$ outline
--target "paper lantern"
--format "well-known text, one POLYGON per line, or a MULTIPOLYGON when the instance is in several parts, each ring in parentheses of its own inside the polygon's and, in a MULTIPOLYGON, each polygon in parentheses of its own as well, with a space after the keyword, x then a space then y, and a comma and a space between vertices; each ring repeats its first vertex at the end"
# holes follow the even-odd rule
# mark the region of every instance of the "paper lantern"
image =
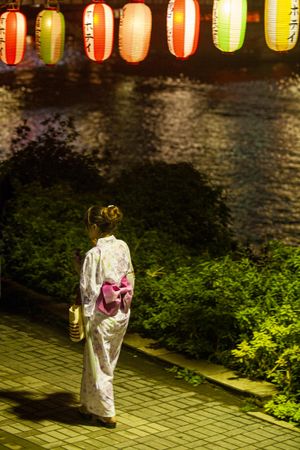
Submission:
POLYGON ((195 53, 198 45, 200 25, 200 8, 197 0, 170 0, 167 12, 167 39, 170 52, 178 58, 185 59, 195 53))
POLYGON ((2 61, 6 64, 10 65, 14 65, 20 63, 23 59, 25 51, 26 42, 27 24, 25 16, 16 9, 9 9, 8 11, 3 13, 0 18, 0 57, 2 61))
POLYGON ((62 58, 64 50, 65 32, 65 22, 63 14, 56 9, 48 8, 39 13, 36 20, 36 46, 39 57, 48 65, 52 65, 57 63, 62 58))
POLYGON ((145 5, 143 0, 138 0, 135 2, 126 4, 123 8, 121 13, 119 35, 119 49, 121 57, 129 63, 137 63, 145 59, 148 53, 149 49, 152 25, 152 16, 150 8, 146 5, 145 5))
POLYGON ((299 0, 266 0, 265 5, 265 36, 266 42, 269 48, 276 51, 287 51, 292 49, 297 43, 299 31, 299 0))
POLYGON ((224 52, 233 52, 241 48, 244 42, 247 18, 247 0, 214 0, 213 11, 213 41, 215 46, 220 50, 224 52))
POLYGON ((83 31, 84 45, 86 54, 91 60, 99 62, 103 61, 110 57, 113 48, 114 28, 114 17, 112 8, 100 0, 100 1, 88 5, 85 9, 83 15, 83 31))

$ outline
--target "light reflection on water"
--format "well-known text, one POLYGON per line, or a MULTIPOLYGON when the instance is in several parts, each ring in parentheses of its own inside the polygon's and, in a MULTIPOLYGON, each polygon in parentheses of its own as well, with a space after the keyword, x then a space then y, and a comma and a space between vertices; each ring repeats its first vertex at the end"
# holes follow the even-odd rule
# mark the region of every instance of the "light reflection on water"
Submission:
POLYGON ((160 76, 128 74, 113 73, 113 66, 99 66, 81 58, 67 57, 65 63, 53 68, 43 68, 32 54, 25 66, 15 69, 0 67, 0 100, 1 104, 0 117, 1 154, 3 159, 9 156, 10 140, 16 125, 26 117, 35 135, 41 132, 41 122, 51 114, 57 112, 73 117, 79 136, 77 146, 80 151, 96 152, 109 158, 111 164, 106 169, 110 175, 138 161, 149 160, 164 160, 168 162, 190 162, 200 171, 207 175, 214 185, 223 186, 228 196, 228 201, 233 213, 235 230, 240 237, 254 241, 264 238, 278 238, 291 243, 300 243, 300 237, 300 77, 294 73, 269 78, 249 77, 240 82, 231 79, 229 70, 226 83, 215 82, 218 77, 203 81, 199 76, 191 78, 175 73, 160 76))

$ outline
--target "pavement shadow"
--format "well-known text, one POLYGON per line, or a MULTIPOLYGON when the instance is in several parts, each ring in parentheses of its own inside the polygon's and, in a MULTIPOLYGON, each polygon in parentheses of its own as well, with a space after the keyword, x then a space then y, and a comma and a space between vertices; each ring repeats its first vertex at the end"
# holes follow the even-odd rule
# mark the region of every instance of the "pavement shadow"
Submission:
POLYGON ((9 400, 8 406, 10 407, 10 412, 19 418, 24 420, 28 420, 34 422, 39 422, 43 420, 47 420, 72 425, 88 425, 87 421, 78 414, 78 403, 74 394, 67 392, 59 392, 46 395, 42 398, 38 397, 36 393, 28 391, 16 391, 0 390, 0 398, 9 400))

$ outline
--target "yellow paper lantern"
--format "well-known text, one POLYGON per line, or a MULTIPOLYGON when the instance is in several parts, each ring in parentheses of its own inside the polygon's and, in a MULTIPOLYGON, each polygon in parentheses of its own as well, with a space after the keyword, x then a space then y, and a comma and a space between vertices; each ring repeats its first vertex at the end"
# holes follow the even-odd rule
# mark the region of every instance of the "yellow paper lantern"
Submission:
POLYGON ((265 37, 267 45, 271 50, 278 51, 288 51, 295 47, 298 39, 299 29, 299 0, 265 0, 265 37))
POLYGON ((143 0, 138 0, 134 2, 126 4, 123 8, 121 13, 119 35, 119 51, 122 58, 129 63, 138 63, 145 59, 149 50, 152 25, 152 14, 150 8, 146 5, 145 5, 143 0))

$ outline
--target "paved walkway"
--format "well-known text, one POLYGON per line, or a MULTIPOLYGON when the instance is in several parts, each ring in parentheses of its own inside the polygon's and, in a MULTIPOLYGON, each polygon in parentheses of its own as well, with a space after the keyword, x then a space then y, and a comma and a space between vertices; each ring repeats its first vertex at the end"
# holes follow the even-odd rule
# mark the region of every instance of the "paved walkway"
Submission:
POLYGON ((176 379, 159 364, 123 349, 116 375, 115 384, 116 402, 118 414, 118 427, 114 430, 108 430, 82 422, 76 411, 81 374, 82 344, 72 344, 61 330, 23 318, 2 313, 0 320, 0 448, 16 450, 21 449, 91 449, 116 450, 131 449, 148 450, 172 449, 253 450, 257 449, 272 450, 295 450, 300 448, 300 433, 263 421, 240 410, 244 401, 208 383, 195 387, 176 379))

